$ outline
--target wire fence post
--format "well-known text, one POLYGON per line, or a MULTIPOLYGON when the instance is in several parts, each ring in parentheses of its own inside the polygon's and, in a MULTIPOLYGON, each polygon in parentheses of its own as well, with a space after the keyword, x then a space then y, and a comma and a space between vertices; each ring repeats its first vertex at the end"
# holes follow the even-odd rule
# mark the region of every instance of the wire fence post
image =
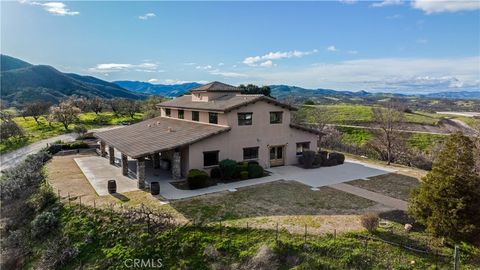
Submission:
POLYGON ((454 252, 454 270, 458 270, 459 258, 460 251, 458 245, 455 245, 454 252))
POLYGON ((278 226, 278 221, 276 224, 276 243, 278 246, 278 233, 279 235, 278 226))
POLYGON ((57 195, 59 199, 61 199, 60 190, 61 189, 57 189, 57 195))
POLYGON ((307 242, 307 224, 305 224, 304 237, 304 246, 306 246, 307 242))
POLYGON ((335 241, 336 237, 336 229, 334 229, 334 235, 333 236, 335 241))
POLYGON ((68 192, 68 203, 70 207, 70 192, 68 192))

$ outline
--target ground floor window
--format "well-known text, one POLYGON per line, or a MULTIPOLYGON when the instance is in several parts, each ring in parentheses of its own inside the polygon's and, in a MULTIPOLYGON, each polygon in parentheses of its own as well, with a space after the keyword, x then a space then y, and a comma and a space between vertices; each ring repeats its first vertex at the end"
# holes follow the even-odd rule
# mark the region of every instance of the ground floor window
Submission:
POLYGON ((219 161, 219 151, 210 151, 206 152, 203 152, 204 163, 204 167, 213 166, 218 165, 219 161))
POLYGON ((169 117, 171 116, 171 109, 167 108, 166 107, 165 112, 166 116, 169 117))
POLYGON ((310 148, 310 142, 300 142, 302 143, 297 143, 296 146, 296 154, 298 155, 302 155, 303 151, 311 149, 310 148))
POLYGON ((258 159, 259 147, 249 147, 247 148, 243 148, 243 159, 245 160, 254 159, 258 159))

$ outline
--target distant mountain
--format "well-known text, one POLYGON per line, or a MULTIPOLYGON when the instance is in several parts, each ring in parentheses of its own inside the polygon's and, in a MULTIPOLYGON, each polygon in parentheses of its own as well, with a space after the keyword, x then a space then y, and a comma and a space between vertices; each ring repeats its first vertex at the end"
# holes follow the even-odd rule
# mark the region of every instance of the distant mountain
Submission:
POLYGON ((424 96, 432 98, 438 98, 457 99, 480 99, 480 91, 460 91, 456 92, 443 92, 433 93, 425 95, 424 96))
POLYGON ((190 83, 176 84, 171 85, 159 84, 154 84, 146 82, 134 81, 114 81, 113 83, 117 84, 118 86, 122 87, 131 91, 143 93, 148 94, 159 95, 167 97, 175 97, 179 95, 184 93, 190 89, 202 85, 195 82, 190 83))
POLYGON ((0 74, 1 85, 0 98, 14 106, 21 106, 28 102, 41 100, 56 103, 62 99, 69 96, 74 95, 89 97, 116 98, 143 99, 147 96, 140 93, 132 92, 112 83, 89 76, 85 76, 69 73, 63 73, 52 67, 47 65, 33 65, 18 59, 5 55, 1 55, 1 76, 0 74))

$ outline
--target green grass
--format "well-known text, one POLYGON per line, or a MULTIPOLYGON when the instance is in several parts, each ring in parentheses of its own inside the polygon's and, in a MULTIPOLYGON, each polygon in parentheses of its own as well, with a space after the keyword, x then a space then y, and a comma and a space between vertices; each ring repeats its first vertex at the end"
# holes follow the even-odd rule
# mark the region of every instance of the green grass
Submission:
POLYGON ((76 125, 85 125, 88 129, 97 128, 108 125, 115 125, 121 122, 137 122, 141 120, 143 114, 139 113, 136 114, 133 119, 128 116, 114 116, 114 114, 110 112, 106 112, 98 114, 104 117, 106 121, 103 123, 99 123, 95 121, 96 115, 92 112, 88 113, 83 113, 79 115, 79 122, 69 126, 69 131, 65 130, 62 124, 58 123, 54 123, 50 126, 44 117, 39 118, 39 124, 36 123, 32 117, 25 117, 27 118, 17 117, 13 119, 24 131, 26 136, 22 139, 4 141, 0 143, 0 153, 5 153, 22 147, 35 142, 48 138, 71 132, 76 125))
POLYGON ((412 133, 408 139, 408 143, 410 147, 423 151, 428 150, 428 148, 438 143, 442 143, 447 139, 448 135, 431 134, 417 133, 412 133))
MULTIPOLYGON (((299 110, 311 110, 313 107, 318 108, 326 114, 330 123, 335 124, 344 124, 351 125, 369 123, 373 121, 372 106, 362 105, 340 104, 338 105, 305 105, 299 110)), ((456 116, 431 113, 417 111, 415 112, 405 114, 406 123, 430 125, 436 125, 441 118, 452 118, 461 120, 471 126, 480 121, 471 117, 456 116)), ((307 121, 313 121, 311 114, 307 121)))
POLYGON ((346 127, 338 126, 336 129, 342 133, 342 143, 349 144, 358 145, 362 145, 369 140, 373 138, 373 134, 370 130, 361 128, 350 127, 346 127))

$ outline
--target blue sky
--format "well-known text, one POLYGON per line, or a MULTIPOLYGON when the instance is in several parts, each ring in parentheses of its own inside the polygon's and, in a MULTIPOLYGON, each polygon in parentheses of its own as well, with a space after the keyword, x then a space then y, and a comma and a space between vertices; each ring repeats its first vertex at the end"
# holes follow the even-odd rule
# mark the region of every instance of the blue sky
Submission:
POLYGON ((136 80, 167 84, 190 81, 206 82, 216 80, 229 83, 286 84, 314 88, 400 92, 418 92, 480 90, 480 1, 434 2, 423 0, 411 2, 392 0, 373 2, 345 0, 341 1, 307 2, 98 2, 93 1, 73 2, 1 2, 1 52, 35 64, 49 64, 62 71, 91 75, 110 81, 119 80, 136 80))

